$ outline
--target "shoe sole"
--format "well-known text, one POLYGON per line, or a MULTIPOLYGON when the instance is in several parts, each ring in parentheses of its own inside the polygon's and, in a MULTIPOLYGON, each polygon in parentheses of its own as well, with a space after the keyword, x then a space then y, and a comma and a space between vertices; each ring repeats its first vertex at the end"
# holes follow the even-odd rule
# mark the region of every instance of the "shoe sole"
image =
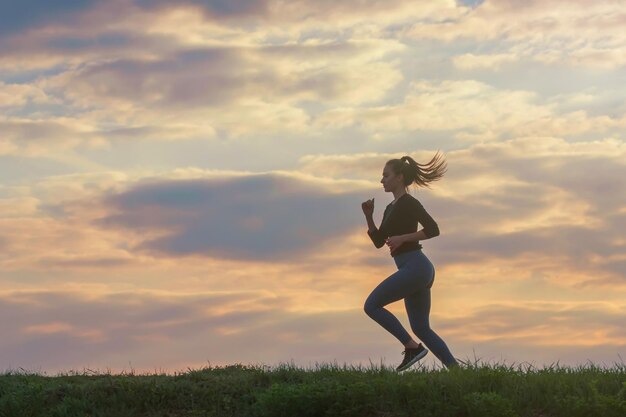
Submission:
POLYGON ((428 350, 427 349, 423 349, 425 350, 421 352, 412 359, 411 360, 411 361, 406 364, 403 368, 397 369, 398 372, 401 372, 409 368, 414 364, 425 356, 428 352, 428 350))

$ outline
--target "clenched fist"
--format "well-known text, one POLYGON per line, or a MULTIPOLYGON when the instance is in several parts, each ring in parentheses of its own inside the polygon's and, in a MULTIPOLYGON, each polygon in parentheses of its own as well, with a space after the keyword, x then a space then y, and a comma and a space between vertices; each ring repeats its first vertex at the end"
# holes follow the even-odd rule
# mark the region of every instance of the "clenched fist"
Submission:
POLYGON ((372 216, 374 211, 374 198, 371 199, 366 201, 362 203, 362 209, 365 216, 372 216))

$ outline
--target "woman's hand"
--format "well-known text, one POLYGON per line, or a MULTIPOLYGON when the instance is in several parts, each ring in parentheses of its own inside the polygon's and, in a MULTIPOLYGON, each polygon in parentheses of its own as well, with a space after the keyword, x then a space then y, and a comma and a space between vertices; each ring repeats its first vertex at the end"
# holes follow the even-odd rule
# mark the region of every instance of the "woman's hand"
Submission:
POLYGON ((385 242, 390 249, 391 254, 392 253, 396 250, 404 243, 404 239, 403 236, 391 236, 385 240, 385 242))
POLYGON ((362 202, 362 210, 366 217, 369 216, 373 216, 374 208, 374 197, 373 199, 362 202))

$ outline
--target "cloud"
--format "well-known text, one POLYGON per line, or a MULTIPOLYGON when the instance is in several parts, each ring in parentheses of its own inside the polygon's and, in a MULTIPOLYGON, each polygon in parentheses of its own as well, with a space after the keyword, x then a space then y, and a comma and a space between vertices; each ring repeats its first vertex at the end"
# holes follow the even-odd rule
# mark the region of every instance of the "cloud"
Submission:
POLYGON ((55 258, 41 257, 38 263, 40 267, 47 268, 52 268, 71 269, 78 270, 82 268, 97 270, 117 268, 124 266, 128 266, 133 265, 134 259, 122 256, 114 257, 96 257, 74 256, 73 257, 59 258, 55 258))
POLYGON ((499 70, 503 64, 514 62, 518 60, 519 58, 512 54, 504 54, 478 55, 467 53, 462 55, 454 57, 453 60, 454 65, 459 68, 464 70, 481 69, 488 69, 499 70))
POLYGON ((228 51, 218 49, 210 50, 183 52, 166 60, 155 61, 122 60, 84 69, 68 83, 74 95, 91 97, 99 95, 106 97, 126 99, 150 103, 168 103, 175 106, 180 103, 187 103, 191 106, 201 104, 208 106, 220 103, 225 104, 238 94, 237 89, 241 87, 238 72, 243 65, 238 56, 228 51))
POLYGON ((332 189, 332 184, 325 186, 290 175, 271 173, 209 180, 162 181, 135 185, 125 192, 106 197, 103 203, 113 211, 98 221, 102 227, 134 230, 138 232, 153 231, 160 233, 160 237, 144 241, 137 250, 177 257, 191 254, 241 259, 283 259, 313 251, 315 247, 356 227, 355 209, 358 205, 358 195, 355 191, 339 193, 332 189))
MULTIPOLYGON (((250 48, 269 46, 303 44, 319 40, 327 43, 337 41, 336 34, 341 26, 350 31, 361 24, 360 34, 379 31, 371 23, 381 24, 381 20, 392 22, 399 16, 403 19, 407 19, 407 12, 418 15, 442 12, 441 4, 423 5, 419 7, 409 6, 403 1, 387 2, 384 7, 374 1, 340 2, 318 2, 246 1, 238 2, 182 1, 175 4, 158 1, 135 2, 127 0, 95 4, 88 10, 77 8, 76 18, 66 25, 59 23, 52 27, 34 24, 29 32, 7 39, 0 39, 0 68, 11 68, 15 71, 26 68, 40 68, 46 62, 51 66, 58 65, 75 68, 89 61, 110 61, 116 58, 155 58, 155 52, 171 53, 179 49, 193 49, 213 47, 250 48)), ((388 37, 373 36, 355 36, 354 40, 394 40, 388 37)), ((344 41, 352 37, 342 36, 344 41)))
POLYGON ((11 108, 22 107, 30 102, 35 103, 47 103, 51 101, 49 97, 39 88, 33 85, 15 84, 6 84, 0 81, 0 107, 7 108, 11 108))
MULTIPOLYGON (((283 25, 292 26, 300 24, 304 27, 313 22, 318 29, 327 25, 341 28, 367 22, 382 22, 386 23, 396 20, 404 20, 412 18, 426 18, 437 15, 456 16, 466 9, 465 5, 458 5, 451 1, 442 1, 416 4, 400 0, 390 0, 383 5, 375 0, 350 0, 339 2, 328 0, 320 0, 316 2, 301 0, 286 2, 278 0, 231 1, 215 0, 187 0, 177 3, 178 8, 192 7, 203 12, 205 18, 209 21, 226 20, 230 25, 239 22, 262 22, 267 25, 283 25)), ((171 4, 163 0, 140 0, 136 3, 145 8, 173 8, 171 4)))
POLYGON ((493 0, 484 3, 470 12, 413 23, 410 28, 403 30, 401 35, 413 39, 435 39, 447 42, 461 40, 494 41, 499 47, 500 54, 476 56, 467 53, 454 62, 464 68, 479 66, 493 67, 498 60, 514 55, 520 59, 538 62, 549 65, 560 64, 607 70, 618 70, 626 61, 626 56, 623 52, 623 46, 626 39, 620 29, 626 17, 617 3, 609 1, 590 2, 582 1, 567 2, 560 0, 537 2, 519 2, 504 0, 493 0), (563 12, 565 6, 568 12, 563 12))
POLYGON ((128 358, 151 350, 148 346, 155 341, 164 346, 202 332, 209 338, 216 337, 232 328, 242 331, 244 327, 260 325, 272 317, 267 315, 285 301, 279 297, 264 292, 209 293, 181 296, 174 296, 163 294, 114 293, 95 297, 82 293, 52 292, 11 292, 0 297, 0 310, 4 316, 8 314, 17 319, 3 322, 2 327, 3 334, 11 334, 12 338, 2 338, 2 359, 5 366, 19 364, 30 366, 44 362, 47 367, 68 366, 93 362, 106 363, 105 358, 114 358, 117 354, 128 358))
MULTIPOLYGON (((262 17, 268 13, 271 1, 267 0, 186 0, 177 3, 176 6, 180 7, 181 4, 184 4, 196 6, 205 12, 207 16, 213 19, 218 19, 242 17, 253 17, 258 18, 262 17)), ((172 3, 165 0, 136 0, 135 3, 140 6, 150 8, 155 7, 159 8, 164 7, 172 7, 172 3)))
MULTIPOLYGON (((275 365, 281 362, 293 362, 300 366, 310 366, 317 362, 361 363, 366 366, 371 362, 395 366, 400 358, 397 342, 358 308, 317 312, 291 312, 287 296, 266 291, 208 291, 175 295, 163 292, 120 292, 95 295, 76 292, 13 291, 0 294, 0 314, 14 319, 1 322, 0 358, 5 369, 26 369, 53 372, 86 369, 120 371, 130 366, 138 372, 152 372, 158 368, 171 372, 192 367, 238 363, 275 365)), ((469 310, 462 316, 433 315, 432 326, 445 340, 457 358, 471 358, 473 350, 480 357, 490 359, 500 353, 507 361, 520 362, 531 359, 536 364, 549 364, 561 359, 561 364, 591 360, 600 365, 618 359, 617 355, 626 345, 626 336, 621 325, 625 313, 623 306, 606 303, 569 303, 545 302, 515 304, 495 303, 469 310)), ((393 310, 407 327, 409 325, 401 309, 393 310)), ((424 363, 440 366, 429 354, 424 363)))
POLYGON ((105 100, 141 103, 143 107, 201 107, 209 108, 256 101, 277 103, 309 100, 335 102, 365 102, 378 100, 401 79, 394 66, 381 61, 387 53, 396 51, 401 47, 391 42, 349 42, 345 43, 288 46, 269 46, 256 48, 222 47, 189 49, 151 59, 120 59, 100 64, 91 65, 76 71, 60 75, 48 84, 54 90, 64 90, 66 95, 79 102, 101 102, 105 100), (356 87, 365 81, 374 84, 360 92, 356 87), (333 64, 333 60, 339 56, 343 59, 341 65, 333 64), (301 64, 301 59, 306 59, 306 65, 301 64))
MULTIPOLYGON (((4 43, 4 62, 14 66, 17 61, 46 67, 46 74, 36 82, 36 89, 56 104, 53 109, 42 104, 33 107, 32 92, 13 95, 8 112, 38 117, 28 123, 48 124, 53 130, 55 113, 71 114, 82 125, 79 132, 67 132, 76 140, 59 140, 59 146, 72 150, 82 145, 105 146, 112 141, 201 139, 316 135, 357 130, 357 134, 375 137, 401 135, 417 131, 450 132, 452 138, 467 141, 493 140, 521 136, 567 136, 620 134, 626 124, 626 118, 612 102, 591 110, 587 105, 564 106, 557 95, 544 99, 534 89, 503 88, 475 80, 434 80, 426 78, 410 83, 413 53, 426 53, 413 40, 397 35, 408 23, 428 26, 441 19, 460 24, 484 13, 508 13, 519 8, 514 5, 484 3, 474 9, 449 1, 416 6, 405 2, 395 2, 384 11, 377 2, 322 3, 297 3, 304 9, 295 14, 286 12, 292 6, 268 2, 226 3, 190 1, 174 6, 152 1, 138 5, 122 1, 109 6, 99 5, 80 15, 80 22, 49 33, 42 29, 4 43), (318 25, 325 24, 350 28, 340 38, 318 25), (255 26, 233 24, 229 18, 264 22, 255 26), (376 12, 377 20, 372 22, 371 12, 376 12), (85 38, 86 26, 92 34, 85 38), (306 29, 309 24, 320 30, 306 29)), ((551 51, 530 51, 522 45, 490 45, 482 52, 461 47, 453 62, 461 70, 504 69, 508 62, 551 51)), ((2 140, 0 152, 15 154, 29 153, 15 138, 2 140)), ((18 84, 5 84, 7 94, 18 89, 18 84)), ((40 155, 50 149, 40 142, 36 148, 40 155)), ((535 3, 522 10, 535 12, 535 3)))
POLYGON ((483 139, 494 138, 494 130, 501 132, 509 132, 516 126, 534 120, 550 116, 550 110, 546 106, 534 103, 536 97, 532 92, 522 91, 500 91, 488 85, 472 80, 465 81, 413 82, 402 104, 349 110, 339 109, 329 111, 319 117, 317 122, 322 126, 334 125, 336 118, 346 113, 349 120, 370 130, 378 131, 453 130, 468 130, 481 133, 483 139))
MULTIPOLYGON (((305 265, 296 273, 304 279, 315 279, 302 271, 328 264, 367 275, 359 263, 372 264, 373 249, 365 237, 359 203, 375 195, 378 217, 387 200, 378 183, 384 161, 403 155, 367 153, 358 155, 312 155, 301 159, 298 164, 302 172, 241 173, 195 170, 127 175, 81 175, 48 179, 0 204, 1 213, 5 216, 4 235, 8 245, 3 267, 9 269, 34 267, 75 270, 97 270, 105 266, 131 270, 153 259, 175 259, 183 257, 220 258, 250 262, 267 261, 305 265), (344 251, 349 247, 354 262, 327 255, 344 251), (36 249, 28 252, 18 250, 27 247, 36 249)), ((518 281, 534 271, 544 272, 552 283, 577 289, 593 286, 624 287, 623 236, 618 232, 626 227, 625 202, 619 191, 624 188, 623 142, 611 140, 570 143, 558 138, 522 138, 514 140, 482 144, 446 153, 449 169, 444 180, 434 185, 431 193, 417 195, 439 224, 443 236, 424 243, 428 251, 462 283, 475 279, 459 272, 482 264, 497 265, 516 270, 507 276, 518 281), (467 233, 468 225, 481 233, 467 233), (537 260, 536 266, 527 262, 530 258, 537 260)), ((379 253, 371 276, 385 274, 386 253, 379 253)), ((420 161, 428 161, 436 151, 421 150, 410 154, 420 161)), ((484 279, 498 282, 506 278, 493 270, 484 279)))
POLYGON ((52 27, 56 29, 65 29, 89 22, 95 29, 106 23, 112 28, 119 27, 134 19, 140 23, 144 23, 142 17, 150 15, 154 17, 184 13, 199 15, 206 24, 249 27, 251 23, 256 25, 260 23, 287 33, 294 27, 304 31, 309 29, 313 25, 318 29, 342 29, 357 25, 375 22, 387 24, 398 20, 427 19, 436 16, 457 17, 466 11, 467 6, 450 1, 432 2, 421 4, 410 3, 403 0, 392 0, 382 5, 374 0, 352 0, 341 2, 324 0, 313 2, 303 0, 288 2, 277 0, 185 0, 173 3, 162 0, 118 0, 102 4, 88 0, 66 0, 48 4, 31 0, 6 7, 3 23, 4 33, 15 33, 46 29, 52 27))
POLYGON ((167 172, 96 172, 48 177, 32 183, 27 187, 4 187, 0 201, 0 219, 4 241, 0 267, 6 273, 3 288, 55 288, 109 290, 119 291, 137 287, 176 291, 182 286, 199 290, 212 289, 259 288, 288 290, 308 308, 321 308, 318 294, 325 293, 322 304, 339 306, 354 297, 353 289, 368 287, 375 276, 387 274, 391 261, 386 250, 377 254, 378 263, 373 266, 370 258, 376 251, 365 233, 360 204, 372 188, 369 182, 321 179, 296 173, 273 173, 261 174, 193 169, 181 169, 167 172), (208 234, 199 236, 194 230, 211 228, 223 230, 223 236, 208 234), (205 200, 176 202, 180 196, 195 194, 205 200), (144 216, 146 222, 133 224, 131 219, 144 216), (228 199, 227 187, 240 192, 228 199), (217 213, 222 215, 216 226, 213 217, 217 213), (284 240, 274 245, 275 238, 284 240), (112 223, 103 227, 103 220, 112 223))
MULTIPOLYGON (((53 147, 69 148, 76 146, 81 143, 88 143, 93 137, 93 133, 83 130, 80 121, 66 118, 51 118, 47 120, 32 120, 20 118, 9 118, 4 120, 0 119, 0 128, 3 132, 2 140, 8 145, 4 153, 11 154, 20 154, 26 156, 35 156, 45 154, 53 147)), ((0 147, 0 155, 2 151, 0 147)))
MULTIPOLYGON (((626 285, 623 259, 618 256, 623 253, 622 230, 626 230, 623 208, 626 202, 620 191, 626 187, 625 149, 621 141, 610 140, 570 143, 562 139, 537 137, 479 144, 464 149, 446 152, 448 171, 442 181, 434 185, 432 193, 417 195, 439 224, 442 233, 441 237, 425 243, 435 256, 450 266, 458 263, 466 268, 473 264, 494 263, 509 260, 529 270, 535 270, 530 259, 537 258, 537 270, 550 273, 562 285, 603 285, 622 288, 626 285)), ((363 155, 314 155, 302 158, 303 170, 314 175, 330 174, 335 177, 379 179, 381 165, 396 154, 363 155)), ((427 162, 435 152, 421 151, 414 153, 418 161, 427 162)), ((520 278, 525 275, 520 271, 515 275, 520 278)), ((497 273, 489 279, 499 279, 497 273)))
MULTIPOLYGON (((19 271, 26 276, 37 275, 35 271, 39 270, 48 272, 31 279, 40 283, 58 280, 53 270, 61 268, 68 272, 66 279, 71 282, 71 270, 89 269, 93 271, 130 266, 137 263, 138 259, 131 259, 121 243, 120 234, 104 232, 89 225, 89 221, 98 213, 96 207, 89 202, 126 179, 128 175, 118 172, 95 172, 90 173, 54 176, 48 176, 31 182, 27 185, 9 185, 4 187, 0 204, 0 219, 5 239, 4 256, 0 257, 0 268, 7 273, 19 271)), ((96 279, 97 274, 91 277, 96 279)))
POLYGON ((477 7, 485 1, 483 0, 457 0, 457 4, 464 5, 464 6, 477 7))
POLYGON ((398 157, 398 154, 384 154, 372 152, 363 154, 313 155, 306 155, 300 158, 299 163, 300 169, 304 172, 312 175, 325 176, 333 178, 359 178, 361 179, 375 176, 382 172, 385 161, 398 157))
POLYGON ((562 113, 558 108, 558 104, 543 100, 535 92, 520 90, 502 90, 476 80, 448 80, 439 82, 435 81, 412 82, 410 87, 402 103, 390 105, 373 106, 366 108, 334 108, 316 117, 314 123, 321 128, 344 128, 348 126, 356 126, 367 131, 383 133, 426 131, 447 131, 453 133, 458 139, 479 142, 523 136, 575 136, 590 133, 617 131, 626 125, 626 115, 622 114, 612 117, 606 115, 591 116, 584 110, 578 110, 562 113))
POLYGON ((44 24, 59 23, 68 23, 79 12, 87 9, 91 6, 95 4, 95 0, 63 0, 51 2, 45 2, 37 0, 25 0, 18 2, 3 2, 0 20, 0 35, 9 35, 17 32, 44 24))
POLYGON ((74 367, 91 363, 119 368, 136 361, 145 367, 252 361, 367 360, 379 356, 399 358, 396 343, 361 312, 367 292, 395 269, 387 250, 375 251, 366 235, 359 202, 376 196, 378 221, 388 198, 378 185, 384 161, 407 154, 427 162, 438 148, 447 152, 449 172, 431 191, 415 194, 439 223, 442 236, 422 243, 438 269, 432 321, 460 358, 472 352, 523 359, 584 361, 587 357, 611 360, 624 346, 619 324, 624 318, 626 201, 623 196, 626 153, 623 135, 626 119, 619 69, 624 65, 624 13, 612 2, 440 1, 436 2, 378 1, 161 1, 116 0, 108 2, 15 3, 0 18, 0 170, 7 181, 0 188, 0 291, 31 288, 80 291, 76 293, 10 291, 0 297, 4 316, 18 318, 0 323, 2 363, 74 367), (567 345, 550 346, 550 340, 564 340, 567 345), (205 167, 247 170, 216 171, 205 167))
POLYGON ((265 136, 277 133, 304 134, 310 132, 310 103, 323 106, 377 102, 401 81, 402 77, 394 62, 385 62, 386 56, 402 51, 402 46, 392 41, 349 41, 345 42, 308 42, 298 45, 281 45, 187 48, 175 51, 151 49, 150 57, 134 54, 132 58, 123 57, 135 46, 144 51, 142 44, 120 46, 121 51, 93 51, 88 54, 84 65, 58 70, 32 84, 0 84, 0 96, 11 97, 3 103, 8 116, 0 122, 5 132, 0 149, 4 153, 33 156, 49 153, 51 149, 107 146, 111 142, 134 140, 160 141, 213 139, 219 136, 232 138, 246 135, 265 136))
POLYGON ((463 324, 449 324, 445 327, 448 334, 471 340, 505 340, 509 342, 520 339, 527 345, 556 347, 573 345, 586 346, 608 345, 621 348, 626 346, 626 334, 621 323, 626 315, 626 310, 622 307, 600 303, 582 303, 577 305, 572 303, 561 303, 540 302, 526 305, 521 304, 515 305, 492 304, 475 310, 468 316, 463 317, 463 324))
MULTIPOLYGON (((14 56, 3 64, 15 67, 15 56, 28 56, 49 62, 54 50, 59 54, 55 64, 63 63, 62 55, 76 57, 77 52, 93 59, 98 57, 98 51, 114 51, 116 56, 131 57, 138 54, 145 58, 152 56, 148 51, 173 51, 176 45, 186 47, 238 45, 254 46, 282 43, 300 43, 306 39, 335 39, 338 31, 342 37, 399 39, 408 45, 432 39, 449 42, 465 39, 496 42, 494 53, 478 53, 473 49, 455 58, 455 64, 462 68, 496 68, 512 59, 528 60, 549 65, 564 63, 571 66, 582 66, 613 71, 624 64, 626 57, 621 51, 625 39, 620 30, 625 18, 623 12, 612 2, 531 2, 524 5, 507 1, 471 2, 440 1, 417 4, 400 0, 380 4, 376 1, 300 1, 288 2, 264 0, 233 2, 189 0, 173 4, 158 0, 133 1, 125 0, 101 4, 77 0, 46 6, 30 1, 24 6, 14 6, 11 21, 6 27, 10 32, 30 29, 18 39, 0 42, 0 49, 14 56), (85 37, 87 28, 92 35, 85 37), (561 12, 566 5, 567 13, 561 12)), ((21 59, 20 68, 29 67, 28 60, 21 59)))

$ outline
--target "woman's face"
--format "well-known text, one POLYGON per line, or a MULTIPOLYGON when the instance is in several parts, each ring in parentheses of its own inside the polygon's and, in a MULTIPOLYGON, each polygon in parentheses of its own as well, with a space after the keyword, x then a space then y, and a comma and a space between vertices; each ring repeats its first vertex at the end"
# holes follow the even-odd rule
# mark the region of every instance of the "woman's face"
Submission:
POLYGON ((403 183, 404 179, 402 174, 396 175, 390 166, 386 165, 384 168, 382 177, 381 182, 386 192, 390 192, 400 187, 402 187, 405 185, 403 183))

